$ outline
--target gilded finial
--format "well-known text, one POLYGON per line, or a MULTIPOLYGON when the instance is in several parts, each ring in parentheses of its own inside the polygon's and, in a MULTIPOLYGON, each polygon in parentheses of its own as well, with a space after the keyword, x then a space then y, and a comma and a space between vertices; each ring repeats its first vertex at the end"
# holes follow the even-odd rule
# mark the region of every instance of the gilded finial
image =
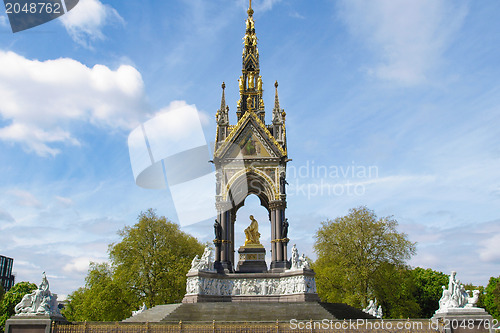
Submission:
POLYGON ((249 16, 252 16, 254 12, 251 5, 252 5, 252 0, 249 0, 249 8, 247 12, 249 16))
POLYGON ((224 91, 225 88, 225 82, 223 82, 221 86, 224 91))
POLYGON ((278 86, 278 82, 276 79, 275 83, 275 87, 277 90, 278 86))

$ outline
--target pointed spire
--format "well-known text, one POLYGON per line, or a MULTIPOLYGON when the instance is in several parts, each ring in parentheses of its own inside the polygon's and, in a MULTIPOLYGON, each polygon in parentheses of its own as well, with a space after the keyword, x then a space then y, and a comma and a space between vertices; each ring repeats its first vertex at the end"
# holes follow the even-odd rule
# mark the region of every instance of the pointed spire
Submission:
POLYGON ((242 75, 239 81, 240 98, 237 111, 238 120, 243 116, 245 112, 251 110, 257 113, 263 122, 265 118, 264 104, 262 98, 263 91, 262 87, 263 83, 260 75, 259 60, 259 53, 257 45, 257 38, 255 28, 255 22, 253 16, 252 1, 249 0, 249 6, 247 11, 248 16, 245 22, 246 25, 245 34, 243 38, 242 69, 242 75))
POLYGON ((222 87, 222 91, 221 106, 220 111, 224 112, 226 108, 225 95, 225 82, 223 82, 221 86, 222 87))
POLYGON ((223 82, 221 86, 222 88, 221 106, 216 115, 217 121, 219 125, 227 125, 228 121, 228 111, 229 107, 226 105, 225 96, 225 83, 223 82))

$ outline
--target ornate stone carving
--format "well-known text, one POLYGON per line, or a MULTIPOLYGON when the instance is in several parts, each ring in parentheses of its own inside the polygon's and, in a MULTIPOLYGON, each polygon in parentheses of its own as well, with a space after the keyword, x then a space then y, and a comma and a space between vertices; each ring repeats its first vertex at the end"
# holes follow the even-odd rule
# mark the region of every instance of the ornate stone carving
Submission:
POLYGON ((369 300, 369 302, 368 306, 364 309, 362 311, 371 315, 377 318, 381 319, 383 315, 382 307, 380 306, 377 307, 377 301, 376 299, 374 300, 369 300))
POLYGON ((57 299, 57 295, 50 292, 49 287, 49 283, 46 276, 45 272, 43 272, 42 281, 37 289, 32 292, 32 293, 24 295, 20 303, 15 306, 15 311, 16 315, 21 316, 44 315, 52 315, 60 316, 57 299))
POLYGON ((199 277, 201 276, 188 277, 186 287, 186 294, 192 294, 222 296, 238 295, 249 296, 261 295, 265 296, 274 295, 289 295, 301 293, 316 294, 316 286, 314 277, 303 275, 278 278, 240 278, 226 279, 214 277, 199 277))
POLYGON ((197 254, 192 260, 190 272, 197 271, 214 271, 213 249, 208 246, 206 246, 203 254, 201 258, 199 260, 197 254))
POLYGON ((479 290, 474 290, 472 298, 470 295, 470 291, 465 289, 464 285, 460 283, 460 281, 456 279, 456 272, 452 271, 449 279, 448 288, 442 285, 443 293, 441 298, 439 301, 439 308, 435 313, 441 312, 445 312, 451 308, 475 308, 479 297, 479 290))
POLYGON ((145 303, 143 303, 142 307, 136 311, 132 311, 132 316, 135 316, 141 313, 142 313, 147 310, 147 305, 146 307, 145 303))

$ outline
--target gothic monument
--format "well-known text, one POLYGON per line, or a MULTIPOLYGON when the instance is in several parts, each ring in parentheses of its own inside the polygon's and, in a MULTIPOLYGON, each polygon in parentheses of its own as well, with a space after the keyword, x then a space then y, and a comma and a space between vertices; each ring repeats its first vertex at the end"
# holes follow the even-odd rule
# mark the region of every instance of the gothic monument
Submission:
POLYGON ((192 267, 188 274, 187 289, 183 303, 215 301, 318 301, 315 284, 314 275, 304 255, 299 256, 297 248, 293 246, 291 261, 287 258, 288 234, 288 220, 285 216, 286 202, 286 166, 288 161, 285 125, 285 111, 280 108, 278 94, 278 82, 275 83, 275 98, 271 124, 265 125, 265 108, 263 98, 263 82, 259 66, 259 53, 252 8, 250 0, 246 25, 242 58, 242 74, 239 78, 239 91, 240 97, 237 103, 237 125, 229 125, 229 109, 225 100, 225 84, 222 83, 221 108, 216 112, 217 129, 213 163, 216 168, 216 198, 217 218, 214 224, 214 238, 215 255, 212 260, 212 251, 207 248, 201 259, 193 258, 192 267), (254 193, 260 200, 261 205, 267 209, 271 226, 271 262, 269 268, 265 260, 266 249, 260 241, 259 223, 269 223, 265 221, 256 221, 254 217, 237 217, 238 210, 244 205, 246 197, 254 193), (235 248, 234 226, 237 220, 241 223, 249 224, 245 231, 246 241, 239 248, 235 248), (236 249, 239 255, 235 259, 236 249))

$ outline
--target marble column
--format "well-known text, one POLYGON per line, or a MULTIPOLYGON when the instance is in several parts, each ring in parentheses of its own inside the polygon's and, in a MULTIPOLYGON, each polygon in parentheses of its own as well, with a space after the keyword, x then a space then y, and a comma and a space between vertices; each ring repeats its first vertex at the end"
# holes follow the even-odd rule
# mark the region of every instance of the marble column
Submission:
POLYGON ((270 214, 271 232, 271 262, 275 262, 277 260, 276 257, 276 252, 277 247, 276 243, 276 239, 280 237, 276 237, 276 232, 275 217, 274 210, 270 210, 270 214))
POLYGON ((282 232, 282 228, 281 215, 280 209, 275 209, 274 214, 275 212, 276 235, 279 240, 276 244, 277 244, 277 261, 283 261, 283 249, 281 237, 282 232))
POLYGON ((222 228, 222 232, 221 247, 220 263, 219 267, 225 270, 232 272, 234 270, 232 269, 231 252, 232 250, 231 245, 233 242, 231 228, 232 225, 231 220, 231 215, 230 211, 231 205, 227 202, 220 202, 215 205, 220 215, 220 221, 222 228))
MULTIPOLYGON (((221 240, 214 239, 215 250, 215 254, 214 265, 216 266, 221 260, 221 240)), ((220 224, 221 219, 221 215, 219 212, 217 215, 217 220, 220 224)))

